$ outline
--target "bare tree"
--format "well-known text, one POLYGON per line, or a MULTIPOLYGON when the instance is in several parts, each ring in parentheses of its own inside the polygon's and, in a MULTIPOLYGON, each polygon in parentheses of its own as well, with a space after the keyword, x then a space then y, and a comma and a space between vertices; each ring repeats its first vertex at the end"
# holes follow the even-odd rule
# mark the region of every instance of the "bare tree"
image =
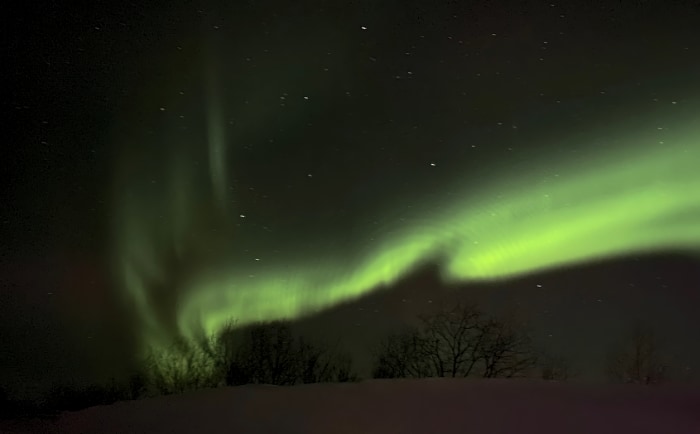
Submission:
POLYGON ((425 342, 421 336, 419 331, 415 329, 410 329, 402 332, 390 335, 379 344, 379 348, 376 355, 376 361, 373 373, 373 378, 404 378, 408 377, 419 378, 431 376, 431 366, 424 350, 425 342))
POLYGON ((483 363, 483 371, 482 376, 486 378, 523 376, 536 365, 537 358, 533 350, 531 339, 521 328, 516 328, 512 320, 507 321, 490 318, 481 324, 481 331, 482 335, 477 352, 479 358, 483 363))
POLYGON ((248 358, 244 350, 248 344, 247 335, 249 328, 238 328, 235 321, 229 321, 217 334, 213 340, 212 344, 209 348, 209 353, 216 362, 217 368, 222 373, 223 384, 231 386, 247 384, 252 382, 252 372, 248 358))
POLYGON ((226 383, 230 385, 253 383, 261 384, 290 385, 296 382, 298 374, 298 359, 294 341, 289 324, 279 321, 256 324, 241 330, 232 329, 227 331, 225 339, 222 343, 225 355, 224 364, 226 383))
POLYGON ((635 326, 630 338, 619 348, 611 352, 608 357, 608 374, 614 380, 626 383, 648 384, 654 384, 664 380, 664 376, 667 366, 662 362, 657 339, 654 332, 650 327, 640 324, 635 326))
POLYGON ((473 304, 461 303, 451 308, 443 309, 434 314, 421 316, 421 328, 400 334, 389 336, 381 345, 374 372, 374 377, 394 378, 399 377, 423 377, 427 376, 448 377, 464 377, 475 374, 484 377, 509 377, 525 375, 536 363, 537 359, 529 336, 524 330, 517 328, 514 320, 504 321, 487 317, 473 304))
POLYGON ((273 322, 267 327, 256 328, 251 332, 252 354, 258 368, 257 372, 258 382, 281 385, 295 384, 298 370, 295 343, 289 324, 280 322, 273 322))
POLYGON ((440 377, 468 376, 478 361, 478 353, 483 336, 481 324, 484 317, 475 304, 461 303, 454 307, 442 310, 432 315, 421 317, 422 325, 422 354, 430 363, 434 375, 440 377))
POLYGON ((316 383, 329 381, 332 376, 332 372, 331 360, 325 356, 325 351, 318 346, 313 345, 302 338, 299 338, 298 345, 298 354, 300 365, 300 377, 302 383, 316 383))
POLYGON ((357 376, 352 369, 352 358, 347 354, 339 352, 336 344, 335 348, 331 348, 327 345, 317 343, 313 344, 300 336, 298 343, 299 378, 302 383, 337 382, 347 382, 357 380, 357 376))
POLYGON ((163 394, 182 393, 187 391, 216 386, 219 380, 215 362, 205 350, 197 345, 184 339, 177 339, 170 347, 163 349, 152 349, 145 358, 144 363, 146 367, 145 378, 141 379, 145 384, 145 388, 149 394, 163 394))
POLYGON ((301 337, 295 340, 289 323, 278 321, 255 324, 244 328, 236 328, 235 323, 231 323, 219 333, 214 353, 218 355, 219 364, 227 385, 239 385, 253 383, 261 384, 290 385, 298 383, 333 382, 354 381, 357 377, 352 370, 352 360, 349 355, 339 352, 337 343, 332 349, 329 345, 313 343, 301 337))
POLYGON ((352 364, 352 359, 350 355, 346 353, 340 353, 335 355, 333 365, 333 375, 332 380, 339 383, 346 382, 354 382, 359 381, 359 377, 353 369, 352 364))

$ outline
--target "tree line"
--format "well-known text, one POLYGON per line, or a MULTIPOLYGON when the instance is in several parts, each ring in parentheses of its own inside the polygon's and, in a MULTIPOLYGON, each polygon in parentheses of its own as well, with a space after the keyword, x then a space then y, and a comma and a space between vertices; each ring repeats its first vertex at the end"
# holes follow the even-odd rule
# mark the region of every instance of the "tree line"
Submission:
MULTIPOLYGON (((206 388, 252 384, 287 385, 358 381, 359 377, 354 370, 352 357, 340 348, 339 341, 332 344, 307 339, 293 334, 291 322, 273 321, 239 327, 232 321, 213 337, 195 342, 182 339, 175 340, 169 348, 153 350, 139 360, 139 369, 126 380, 85 387, 63 385, 54 387, 40 402, 19 401, 11 398, 5 389, 0 387, 0 416, 47 414, 151 396, 179 393, 206 388)), ((460 303, 419 317, 416 325, 386 336, 373 350, 372 378, 476 377, 488 378, 538 377, 547 380, 563 381, 573 375, 566 358, 546 354, 536 349, 526 323, 513 317, 498 317, 486 314, 475 303, 460 303)), ((608 379, 617 382, 651 385, 664 381, 668 374, 668 361, 664 358, 657 337, 649 327, 637 326, 629 338, 610 350, 606 367, 608 379)))
POLYGON ((358 380, 357 375, 352 371, 352 357, 339 349, 339 345, 315 342, 293 334, 290 323, 282 321, 272 321, 239 328, 232 322, 211 339, 195 343, 179 339, 169 349, 150 352, 143 361, 145 366, 143 387, 145 394, 169 394, 210 387, 252 384, 289 385, 325 382, 345 382, 358 380))

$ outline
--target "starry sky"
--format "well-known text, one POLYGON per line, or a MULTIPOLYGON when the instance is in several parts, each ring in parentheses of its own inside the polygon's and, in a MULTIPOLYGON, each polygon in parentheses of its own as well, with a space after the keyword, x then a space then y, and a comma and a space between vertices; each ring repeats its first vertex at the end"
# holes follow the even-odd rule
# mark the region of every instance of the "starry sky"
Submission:
POLYGON ((690 2, 536 2, 374 1, 230 2, 212 1, 136 4, 96 2, 81 10, 46 1, 41 8, 8 12, 6 89, 2 103, 10 126, 2 152, 7 176, 2 199, 0 262, 3 381, 27 384, 105 376, 124 370, 139 352, 179 336, 193 337, 214 333, 232 317, 241 323, 287 318, 304 334, 341 338, 365 370, 368 345, 422 313, 464 297, 477 299, 492 311, 515 309, 529 317, 538 344, 570 358, 583 376, 596 377, 603 353, 635 320, 650 322, 665 336, 669 351, 685 373, 700 370, 700 352, 694 342, 700 331, 700 226, 700 84, 700 34, 696 31, 700 10, 690 2))

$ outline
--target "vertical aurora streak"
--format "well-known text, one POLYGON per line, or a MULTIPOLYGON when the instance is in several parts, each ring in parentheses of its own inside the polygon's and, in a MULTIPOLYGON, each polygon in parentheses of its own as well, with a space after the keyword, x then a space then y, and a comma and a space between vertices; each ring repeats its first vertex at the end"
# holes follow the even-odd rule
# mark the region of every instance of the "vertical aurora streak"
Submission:
POLYGON ((217 69, 214 65, 210 65, 207 72, 207 100, 209 101, 207 117, 207 135, 209 154, 209 160, 211 184, 214 197, 219 206, 226 207, 226 189, 227 183, 226 168, 227 154, 225 130, 224 129, 225 124, 222 112, 222 104, 220 92, 219 78, 217 73, 217 69))

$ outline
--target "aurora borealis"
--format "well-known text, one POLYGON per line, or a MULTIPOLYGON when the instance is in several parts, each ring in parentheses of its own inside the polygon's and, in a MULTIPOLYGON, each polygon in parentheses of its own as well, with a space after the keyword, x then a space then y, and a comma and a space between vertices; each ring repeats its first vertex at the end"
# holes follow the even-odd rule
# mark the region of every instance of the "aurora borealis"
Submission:
POLYGON ((342 331, 358 344, 367 336, 378 337, 454 293, 492 295, 495 305, 517 304, 540 325, 539 342, 571 349, 592 336, 596 327, 618 331, 624 321, 646 316, 666 325, 678 339, 700 329, 693 309, 698 295, 700 234, 700 39, 697 29, 698 7, 683 3, 533 2, 370 1, 344 2, 204 1, 179 5, 104 5, 83 12, 51 6, 46 16, 36 11, 18 15, 12 35, 13 72, 7 104, 19 122, 7 139, 10 186, 2 219, 3 241, 0 269, 8 290, 4 292, 3 333, 16 355, 1 364, 19 384, 32 375, 62 376, 122 369, 144 352, 184 336, 191 342, 214 334, 233 319, 240 326, 263 320, 289 319, 313 331, 342 331), (66 362, 50 375, 52 362, 33 363, 42 351, 66 362))
MULTIPOLYGON (((353 299, 392 284, 426 261, 439 261, 445 281, 498 279, 627 254, 665 250, 696 251, 700 244, 700 229, 697 224, 700 213, 700 147, 694 144, 700 134, 691 120, 692 112, 677 111, 678 119, 658 121, 661 126, 647 125, 647 131, 626 131, 624 121, 612 128, 623 132, 617 137, 605 131, 606 142, 618 143, 614 149, 581 155, 574 162, 549 161, 521 169, 521 173, 494 177, 493 185, 482 184, 477 192, 459 188, 459 180, 454 181, 457 194, 448 202, 433 201, 428 212, 414 216, 400 228, 378 233, 372 246, 366 237, 359 236, 350 250, 360 252, 355 258, 333 250, 309 252, 302 258, 287 257, 264 263, 226 263, 226 255, 236 256, 236 228, 229 237, 219 241, 224 264, 213 270, 197 271, 185 281, 176 313, 179 332, 191 337, 202 329, 211 335, 233 318, 242 325, 261 320, 292 319, 353 299), (547 180, 546 167, 554 165, 561 173, 547 180)), ((132 225, 126 225, 118 237, 124 241, 122 255, 125 285, 138 304, 146 322, 159 329, 148 303, 148 278, 159 278, 159 252, 171 249, 184 256, 180 240, 188 224, 148 227, 149 216, 139 203, 126 202, 121 205, 135 216, 132 225), (162 232, 165 246, 146 234, 162 232)), ((197 191, 198 196, 211 197, 209 207, 221 213, 222 225, 232 225, 242 215, 220 203, 218 180, 227 178, 220 166, 222 152, 216 142, 224 139, 220 132, 210 136, 211 167, 201 169, 210 172, 212 181, 210 192, 197 191)), ((176 221, 191 222, 196 211, 190 204, 199 203, 180 189, 182 172, 175 165, 172 185, 166 185, 176 199, 150 212, 164 213, 171 209, 176 221)), ((221 131, 214 124, 209 130, 221 131)), ((429 198, 413 198, 425 202, 429 198)))
MULTIPOLYGON (((700 134, 693 121, 697 108, 696 95, 679 95, 683 102, 666 101, 645 111, 627 101, 636 90, 625 87, 607 98, 636 113, 632 116, 584 112, 590 123, 582 132, 562 131, 553 136, 542 129, 542 119, 527 115, 516 129, 529 131, 529 137, 520 141, 531 157, 517 163, 481 156, 491 166, 488 172, 474 176, 475 164, 454 152, 469 146, 469 139, 451 138, 451 144, 429 152, 415 172, 406 186, 372 194, 355 214, 369 218, 359 225, 347 216, 331 232, 324 228, 330 218, 320 219, 320 227, 286 224, 284 220, 304 219, 319 208, 332 211, 353 193, 344 187, 331 194, 337 198, 324 205, 324 199, 295 199, 296 192, 285 193, 298 202, 286 208, 279 207, 266 228, 275 235, 256 238, 248 226, 259 206, 246 202, 240 186, 233 184, 247 148, 241 135, 250 121, 263 126, 266 118, 292 129, 279 115, 315 122, 316 98, 280 92, 279 107, 256 109, 234 107, 246 94, 260 100, 240 83, 226 83, 225 76, 239 74, 241 63, 224 61, 242 55, 239 49, 229 49, 226 38, 236 38, 218 28, 205 30, 204 56, 197 59, 203 99, 165 101, 157 114, 167 118, 173 104, 179 114, 204 105, 197 119, 206 131, 197 135, 172 131, 178 124, 166 121, 148 138, 168 146, 140 142, 136 149, 158 159, 134 170, 133 156, 127 156, 116 174, 121 177, 114 205, 117 211, 115 265, 127 297, 132 299, 144 325, 143 338, 147 346, 169 341, 176 333, 187 336, 210 335, 233 319, 240 325, 262 320, 295 319, 391 286, 426 262, 438 262, 444 282, 504 279, 618 256, 657 251, 695 251, 700 244, 700 230, 695 223, 700 214, 700 150, 696 143, 700 134), (447 159, 452 165, 428 190, 420 191, 430 173, 442 171, 447 159), (353 237, 349 239, 338 235, 351 222, 353 237), (164 314, 162 297, 170 300, 164 314), (578 150, 573 152, 556 152, 563 148, 578 150)), ((354 185, 386 183, 380 167, 371 182, 364 179, 365 161, 353 172, 314 178, 314 173, 295 173, 309 182, 354 185)), ((298 133, 268 140, 262 158, 279 159, 285 147, 299 148, 298 133)), ((258 162, 249 190, 262 178, 283 184, 280 174, 258 162)), ((319 157, 311 172, 345 165, 340 159, 319 157)), ((542 117, 567 120, 552 107, 544 107, 542 117)), ((283 79, 293 63, 271 72, 273 80, 283 79)), ((317 94, 314 84, 303 81, 300 87, 317 94)), ((429 146, 411 137, 410 148, 429 146)), ((402 159, 400 136, 394 149, 402 159)), ((267 187, 279 197, 279 185, 267 187)), ((303 140, 318 141, 311 131, 303 140)), ((270 68, 280 59, 271 54, 270 68)), ((297 46, 291 46, 292 53, 305 52, 297 46)), ((372 138, 373 146, 381 147, 380 139, 372 138)), ((607 110, 602 102, 588 104, 607 110)), ((496 132, 489 140, 504 140, 496 132)), ((527 102, 519 110, 528 111, 527 102)))

